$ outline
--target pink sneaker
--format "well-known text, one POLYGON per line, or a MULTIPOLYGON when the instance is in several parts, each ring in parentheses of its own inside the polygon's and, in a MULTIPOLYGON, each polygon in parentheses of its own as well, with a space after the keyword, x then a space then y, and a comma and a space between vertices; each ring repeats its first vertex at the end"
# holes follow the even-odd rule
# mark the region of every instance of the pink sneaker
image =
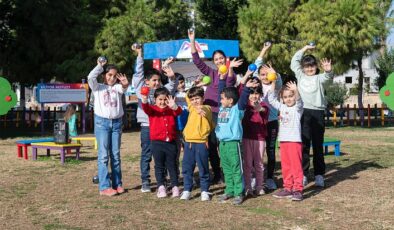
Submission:
POLYGON ((160 198, 165 198, 167 195, 165 187, 162 185, 158 188, 157 197, 160 198))
POLYGON ((179 193, 179 188, 176 186, 175 185, 172 189, 172 197, 174 198, 175 197, 179 197, 180 191, 179 193))
POLYGON ((113 196, 117 194, 117 191, 111 188, 110 188, 100 191, 100 195, 109 196, 113 196))
POLYGON ((116 189, 117 193, 120 194, 124 193, 125 191, 125 190, 122 186, 118 186, 116 189))

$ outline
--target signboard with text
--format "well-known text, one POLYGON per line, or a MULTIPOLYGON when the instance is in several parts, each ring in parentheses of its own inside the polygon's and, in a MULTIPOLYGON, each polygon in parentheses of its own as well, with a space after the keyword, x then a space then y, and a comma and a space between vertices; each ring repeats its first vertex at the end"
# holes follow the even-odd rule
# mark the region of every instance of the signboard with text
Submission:
POLYGON ((42 83, 37 85, 37 93, 36 91, 37 99, 38 103, 83 103, 87 102, 88 89, 88 85, 80 83, 68 84, 48 84, 42 83))

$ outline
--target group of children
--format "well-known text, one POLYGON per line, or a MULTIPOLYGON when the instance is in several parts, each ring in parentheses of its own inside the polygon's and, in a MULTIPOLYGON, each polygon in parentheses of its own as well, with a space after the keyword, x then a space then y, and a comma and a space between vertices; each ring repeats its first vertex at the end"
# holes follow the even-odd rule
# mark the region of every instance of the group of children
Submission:
MULTIPOLYGON (((202 201, 211 200, 209 189, 210 185, 224 180, 226 185, 224 194, 219 196, 219 202, 233 198, 233 204, 240 205, 246 197, 252 197, 265 194, 267 189, 277 189, 274 179, 276 138, 279 140, 283 183, 283 188, 272 195, 278 198, 290 198, 296 201, 303 200, 303 188, 307 183, 307 173, 309 166, 309 150, 312 140, 314 153, 315 184, 324 187, 325 167, 322 148, 324 133, 324 114, 325 102, 322 83, 331 77, 331 61, 324 58, 321 63, 324 73, 318 74, 318 63, 312 55, 303 56, 304 52, 316 47, 308 45, 296 53, 291 62, 291 68, 295 73, 298 83, 288 82, 282 86, 282 79, 271 66, 263 64, 263 57, 272 44, 266 43, 255 62, 258 68, 256 72, 248 70, 238 87, 234 87, 236 79, 233 69, 241 65, 243 60, 232 60, 226 73, 220 72, 219 68, 226 64, 226 56, 221 50, 215 51, 212 58, 217 70, 207 66, 200 58, 196 49, 194 31, 188 31, 193 61, 200 71, 211 78, 210 84, 197 80, 192 88, 185 92, 184 78, 173 71, 170 65, 173 60, 169 59, 163 64, 163 72, 169 82, 162 86, 162 73, 156 70, 144 72, 141 47, 134 47, 137 57, 135 73, 132 80, 139 100, 136 118, 141 125, 141 192, 151 192, 150 165, 153 156, 158 198, 165 198, 168 194, 166 187, 166 176, 169 175, 171 192, 172 197, 179 197, 183 200, 191 199, 195 166, 198 167, 202 201), (179 189, 180 166, 179 162, 181 146, 183 150, 182 168, 183 182, 183 193, 179 189), (263 160, 264 152, 267 152, 267 180, 264 179, 264 171, 263 160), (268 80, 267 74, 277 75, 277 80, 268 80), (210 178, 209 161, 214 175, 210 178)), ((123 113, 120 97, 129 84, 126 76, 118 73, 116 67, 99 62, 88 76, 88 83, 95 97, 95 132, 99 147, 98 164, 100 194, 110 196, 124 192, 121 179, 120 156, 121 117, 123 113), (108 165, 108 157, 111 157, 112 185, 109 180, 108 165), (104 84, 97 83, 97 76, 104 71, 104 84), (116 83, 117 78, 121 84, 116 83)))

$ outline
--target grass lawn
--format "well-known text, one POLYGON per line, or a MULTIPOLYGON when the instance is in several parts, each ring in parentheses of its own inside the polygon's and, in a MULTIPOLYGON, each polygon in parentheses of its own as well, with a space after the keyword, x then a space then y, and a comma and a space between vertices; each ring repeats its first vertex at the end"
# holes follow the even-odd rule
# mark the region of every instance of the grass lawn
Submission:
MULTIPOLYGON (((51 157, 46 157, 46 150, 38 150, 39 157, 36 162, 31 161, 31 151, 29 147, 29 160, 17 158, 15 142, 17 138, 0 140, 0 229, 157 229, 194 229, 198 228, 211 229, 394 229, 394 128, 381 128, 365 129, 353 128, 326 128, 326 137, 340 139, 342 156, 335 158, 332 147, 327 157, 326 189, 316 189, 311 182, 305 189, 305 199, 301 202, 275 199, 269 194, 253 199, 246 200, 242 205, 236 207, 229 203, 217 203, 217 195, 223 193, 224 185, 210 186, 214 196, 212 201, 203 203, 199 200, 200 190, 193 190, 193 199, 187 202, 170 198, 158 200, 155 193, 145 194, 140 193, 139 153, 140 154, 139 132, 124 133, 122 139, 122 160, 123 182, 127 193, 112 198, 99 196, 97 185, 92 184, 92 178, 96 173, 96 152, 88 141, 83 149, 80 162, 74 159, 75 155, 68 155, 64 167, 60 163, 60 155, 54 151, 51 157)), ((280 170, 277 170, 278 181, 281 185, 280 170)))

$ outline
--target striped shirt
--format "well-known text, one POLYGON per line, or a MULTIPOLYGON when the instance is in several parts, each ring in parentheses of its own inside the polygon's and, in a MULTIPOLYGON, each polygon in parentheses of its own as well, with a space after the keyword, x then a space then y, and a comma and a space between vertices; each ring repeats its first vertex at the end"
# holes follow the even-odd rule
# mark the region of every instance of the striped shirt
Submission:
POLYGON ((270 90, 268 93, 268 99, 270 104, 280 112, 279 121, 279 127, 278 142, 302 142, 301 135, 301 118, 303 111, 303 103, 300 97, 294 106, 289 107, 285 104, 279 102, 277 98, 276 93, 270 90))

